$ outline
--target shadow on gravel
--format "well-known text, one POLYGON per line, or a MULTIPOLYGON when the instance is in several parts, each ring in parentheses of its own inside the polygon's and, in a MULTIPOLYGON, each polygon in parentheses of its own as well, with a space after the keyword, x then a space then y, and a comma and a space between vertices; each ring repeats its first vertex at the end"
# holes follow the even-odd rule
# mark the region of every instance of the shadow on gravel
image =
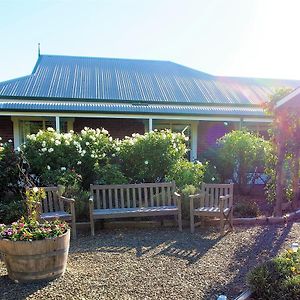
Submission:
POLYGON ((290 223, 284 227, 281 225, 273 225, 265 226, 262 232, 256 237, 256 241, 250 245, 245 244, 245 245, 235 252, 234 258, 232 261, 234 262, 230 267, 228 271, 230 273, 236 273, 235 277, 233 278, 231 282, 225 285, 214 286, 210 288, 209 294, 223 294, 229 295, 233 293, 237 296, 242 290, 246 283, 246 276, 249 271, 260 263, 265 261, 276 256, 279 252, 282 246, 289 234, 294 223, 290 223))
POLYGON ((0 276, 0 299, 3 300, 20 300, 25 299, 37 291, 49 285, 50 281, 42 280, 44 281, 39 281, 35 283, 16 283, 11 280, 7 275, 4 275, 0 276))
POLYGON ((216 238, 211 238, 207 230, 203 230, 195 234, 185 231, 181 233, 175 229, 171 229, 152 230, 130 230, 127 232, 122 231, 118 233, 113 231, 108 232, 103 232, 94 238, 85 237, 72 243, 70 253, 87 252, 118 253, 124 253, 134 251, 137 258, 152 252, 150 255, 154 257, 157 256, 173 256, 180 259, 186 260, 190 264, 197 262, 204 254, 223 238, 216 234, 216 238))
POLYGON ((160 251, 157 255, 173 256, 180 259, 184 259, 188 261, 188 264, 192 264, 197 262, 203 255, 219 242, 222 238, 220 236, 214 239, 209 239, 204 236, 199 235, 195 236, 196 235, 192 235, 188 240, 190 242, 180 240, 170 244, 165 248, 160 251))

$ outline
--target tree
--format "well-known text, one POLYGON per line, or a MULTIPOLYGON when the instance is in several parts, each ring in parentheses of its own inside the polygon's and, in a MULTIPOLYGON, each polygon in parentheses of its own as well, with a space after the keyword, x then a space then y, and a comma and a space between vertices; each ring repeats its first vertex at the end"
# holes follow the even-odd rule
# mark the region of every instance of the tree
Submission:
POLYGON ((242 130, 232 131, 218 140, 219 147, 218 152, 219 160, 222 161, 223 167, 227 170, 231 170, 230 179, 233 179, 235 183, 237 183, 240 193, 244 194, 248 192, 249 174, 254 172, 255 168, 264 166, 265 158, 270 148, 269 142, 265 140, 257 134, 249 132, 245 129, 242 130))
POLYGON ((269 195, 273 194, 275 198, 275 203, 274 214, 278 216, 282 215, 282 211, 284 200, 291 200, 290 204, 295 209, 299 204, 297 203, 299 196, 299 177, 300 141, 300 110, 291 109, 288 105, 282 107, 276 108, 275 103, 291 92, 291 89, 279 89, 270 97, 270 101, 266 107, 267 111, 274 116, 271 129, 272 135, 272 140, 274 152, 273 166, 273 170, 270 168, 266 170, 272 173, 271 180, 267 185, 269 195), (288 169, 289 174, 286 173, 288 169))

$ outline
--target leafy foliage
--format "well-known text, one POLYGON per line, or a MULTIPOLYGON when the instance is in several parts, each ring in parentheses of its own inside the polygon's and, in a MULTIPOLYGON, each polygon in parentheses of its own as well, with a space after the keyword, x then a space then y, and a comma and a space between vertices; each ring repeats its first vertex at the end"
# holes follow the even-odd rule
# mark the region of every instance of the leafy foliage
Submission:
POLYGON ((245 201, 237 203, 234 207, 234 215, 237 217, 255 217, 259 216, 260 212, 258 204, 255 202, 248 202, 245 201))
POLYGON ((168 181, 175 181, 177 186, 179 189, 183 189, 187 186, 193 185, 194 186, 199 188, 201 183, 202 182, 206 167, 206 163, 205 165, 198 161, 194 162, 190 162, 182 159, 177 161, 174 165, 172 165, 166 177, 167 182, 168 181))
MULTIPOLYGON (((2 195, 8 192, 12 192, 15 194, 19 194, 19 178, 20 174, 18 166, 20 162, 20 157, 18 153, 14 151, 11 141, 3 144, 0 144, 0 194, 2 195)), ((1 142, 1 136, 0 139, 1 142)))
POLYGON ((183 159, 187 151, 185 144, 185 136, 180 133, 173 133, 169 130, 164 130, 160 131, 152 131, 143 135, 133 134, 132 138, 126 137, 119 145, 116 149, 118 152, 118 158, 120 159, 121 169, 130 182, 149 182, 162 181, 170 169, 178 160, 183 159))
POLYGON ((254 171, 256 167, 264 168, 265 159, 271 148, 270 143, 259 136, 244 129, 242 130, 233 131, 220 138, 218 141, 219 146, 218 151, 219 158, 222 162, 223 168, 227 170, 231 170, 231 175, 229 179, 233 179, 238 185, 240 192, 245 193, 248 180, 248 173, 254 171))
POLYGON ((296 253, 290 250, 280 256, 264 263, 253 269, 247 276, 247 281, 251 289, 255 294, 256 299, 260 300, 267 299, 300 299, 300 254, 299 249, 296 253))

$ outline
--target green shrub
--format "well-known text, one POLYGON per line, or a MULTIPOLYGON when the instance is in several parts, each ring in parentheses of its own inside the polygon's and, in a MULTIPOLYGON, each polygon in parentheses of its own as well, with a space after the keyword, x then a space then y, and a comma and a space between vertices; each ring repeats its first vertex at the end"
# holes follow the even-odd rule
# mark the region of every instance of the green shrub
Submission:
POLYGON ((249 202, 244 201, 237 203, 234 207, 234 213, 235 217, 255 217, 259 216, 260 213, 258 204, 255 202, 249 202))
POLYGON ((26 211, 26 207, 25 202, 21 196, 19 192, 19 194, 10 193, 6 193, 0 200, 0 223, 3 223, 8 224, 17 221, 26 211))
POLYGON ((249 172, 253 172, 256 167, 265 167, 265 159, 271 148, 270 142, 266 141, 261 137, 244 129, 242 130, 232 131, 218 140, 218 155, 224 169, 234 170, 229 179, 233 179, 238 186, 240 192, 245 194, 249 178, 248 177, 249 172))
POLYGON ((204 172, 205 174, 206 165, 204 165, 200 162, 190 162, 186 160, 182 159, 177 161, 170 167, 170 168, 167 174, 166 179, 168 181, 175 181, 178 188, 181 189, 188 185, 192 185, 198 187, 199 187, 201 183, 203 180, 204 172))
POLYGON ((199 186, 197 189, 195 186, 191 185, 187 185, 181 190, 182 202, 182 218, 186 220, 189 220, 190 218, 190 200, 189 195, 191 195, 196 194, 199 190, 199 186))
POLYGON ((170 169, 178 160, 183 159, 187 151, 185 143, 186 137, 180 133, 173 133, 169 130, 155 131, 150 132, 143 135, 133 134, 132 137, 127 137, 116 146, 116 150, 119 158, 123 174, 132 182, 154 182, 163 180, 170 169))
MULTIPOLYGON (((21 157, 20 159, 19 153, 14 151, 12 143, 8 142, 9 143, 0 144, 0 197, 4 197, 2 195, 8 192, 12 192, 15 194, 19 194, 19 181, 20 171, 18 165, 20 165, 21 157)), ((2 140, 0 136, 0 142, 2 140)))
POLYGON ((66 186, 63 194, 67 197, 76 199, 75 200, 75 209, 76 221, 85 221, 89 220, 89 207, 88 200, 90 195, 89 191, 84 191, 80 189, 81 188, 75 185, 74 185, 72 186, 66 186))
POLYGON ((254 292, 256 299, 260 300, 275 299, 300 299, 300 251, 294 252, 290 251, 290 250, 280 256, 264 263, 255 268, 248 274, 247 279, 250 289, 254 292))
POLYGON ((102 167, 98 166, 96 169, 95 174, 95 178, 94 182, 97 184, 123 184, 128 183, 128 180, 121 171, 119 166, 115 164, 108 164, 102 167))
POLYGON ((68 133, 57 133, 51 127, 44 131, 40 131, 36 134, 30 135, 25 145, 21 146, 24 156, 28 162, 30 167, 30 172, 36 174, 41 178, 41 182, 45 184, 56 184, 73 185, 74 180, 79 181, 83 189, 89 189, 89 185, 97 180, 97 175, 99 174, 99 170, 109 164, 115 152, 115 144, 105 129, 95 129, 85 128, 78 134, 71 131, 68 133))

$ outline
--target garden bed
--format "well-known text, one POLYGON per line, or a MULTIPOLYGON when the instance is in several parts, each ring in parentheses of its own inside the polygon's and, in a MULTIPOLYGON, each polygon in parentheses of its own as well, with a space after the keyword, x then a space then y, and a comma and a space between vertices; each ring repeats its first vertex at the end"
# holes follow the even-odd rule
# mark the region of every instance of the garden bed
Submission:
POLYGON ((1 299, 70 299, 71 294, 73 299, 155 299, 216 299, 217 295, 226 294, 229 299, 233 299, 246 289, 245 276, 251 267, 274 256, 293 242, 297 241, 300 234, 300 223, 288 224, 287 226, 277 225, 246 227, 236 227, 235 232, 221 237, 216 229, 199 228, 195 234, 190 234, 187 228, 182 234, 174 228, 122 229, 123 230, 103 229, 94 239, 87 235, 79 235, 78 240, 72 242, 67 270, 64 276, 51 282, 43 282, 25 285, 21 284, 16 284, 9 280, 3 262, 0 262, 0 279, 1 299))

